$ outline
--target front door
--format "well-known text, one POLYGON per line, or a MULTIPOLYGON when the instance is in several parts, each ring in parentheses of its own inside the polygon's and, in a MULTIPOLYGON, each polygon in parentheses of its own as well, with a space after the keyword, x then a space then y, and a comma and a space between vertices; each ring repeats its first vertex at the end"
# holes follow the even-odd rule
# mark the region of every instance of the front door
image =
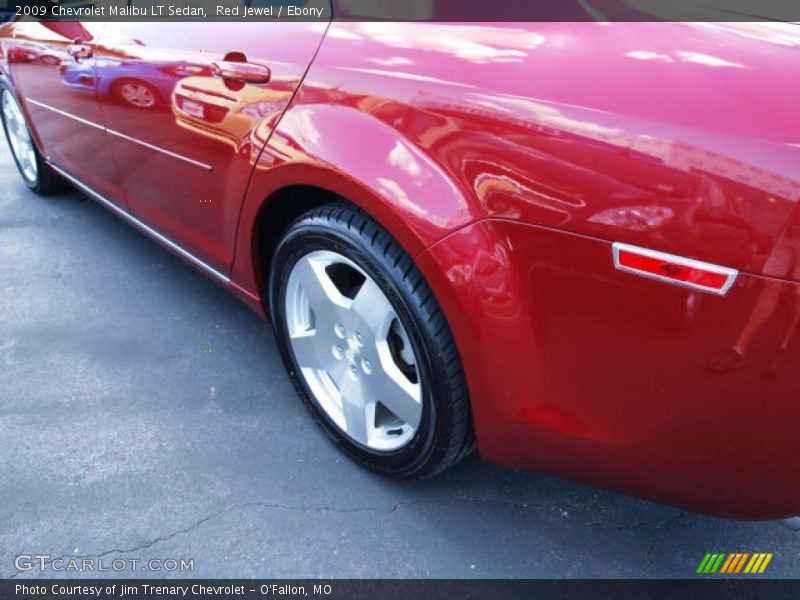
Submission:
POLYGON ((274 123, 289 103, 324 35, 325 23, 278 22, 204 23, 136 23, 119 22, 107 24, 97 45, 97 86, 113 150, 120 169, 119 185, 125 189, 130 210, 140 219, 218 272, 228 274, 232 262, 236 231, 244 191, 256 160, 274 123))

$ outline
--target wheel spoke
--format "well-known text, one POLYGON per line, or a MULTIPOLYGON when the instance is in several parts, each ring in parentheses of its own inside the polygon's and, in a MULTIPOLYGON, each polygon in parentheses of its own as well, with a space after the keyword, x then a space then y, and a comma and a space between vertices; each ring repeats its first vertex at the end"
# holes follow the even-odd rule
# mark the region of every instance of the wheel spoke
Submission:
POLYGON ((388 331, 388 325, 395 316, 395 312, 386 296, 374 281, 368 277, 359 290, 351 306, 350 310, 358 315, 359 319, 364 323, 376 340, 384 337, 388 331))
POLYGON ((2 91, 2 109, 11 149, 18 163, 19 168, 24 178, 31 182, 35 182, 38 170, 33 143, 20 108, 9 91, 2 91))
POLYGON ((346 378, 349 378, 350 367, 346 361, 342 360, 340 361, 334 361, 330 368, 327 369, 327 373, 340 391, 340 394, 342 389, 346 384, 346 378))
POLYGON ((26 169, 32 169, 35 164, 35 158, 32 147, 29 141, 26 140, 26 143, 24 143, 22 148, 23 160, 26 169))
POLYGON ((374 402, 370 411, 361 381, 356 379, 349 375, 345 375, 340 390, 346 430, 348 434, 361 444, 367 445, 369 440, 369 432, 368 411, 372 414, 374 419, 374 402))
POLYGON ((323 265, 308 257, 303 257, 295 267, 295 272, 298 279, 309 300, 309 304, 319 318, 335 318, 338 308, 346 308, 347 304, 346 300, 339 292, 327 274, 323 265))
POLYGON ((326 350, 322 334, 316 331, 311 331, 291 336, 291 347, 298 365, 302 368, 311 368, 322 369, 334 362, 332 352, 332 348, 329 344, 326 350))
POLYGON ((370 375, 370 394, 374 400, 379 401, 394 414, 413 428, 418 427, 421 417, 421 391, 420 386, 409 381, 393 364, 393 368, 387 371, 383 366, 370 375))

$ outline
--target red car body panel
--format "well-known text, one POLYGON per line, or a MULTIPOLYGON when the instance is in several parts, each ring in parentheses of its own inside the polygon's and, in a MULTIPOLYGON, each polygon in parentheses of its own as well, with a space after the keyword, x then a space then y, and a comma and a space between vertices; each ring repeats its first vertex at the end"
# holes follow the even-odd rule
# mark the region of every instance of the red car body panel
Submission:
MULTIPOLYGON (((100 30, 96 41, 97 61, 123 58, 146 71, 144 63, 195 65, 201 70, 230 51, 244 52, 253 63, 273 69, 273 82, 224 90, 208 75, 178 75, 169 101, 152 111, 131 107, 104 93, 100 66, 89 91, 67 87, 42 64, 5 61, 0 68, 24 103, 44 155, 209 265, 233 291, 264 315, 263 259, 258 252, 263 221, 277 203, 293 202, 285 190, 309 185, 349 199, 386 227, 414 258, 443 306, 465 365, 481 455, 504 465, 530 467, 705 511, 732 516, 765 518, 795 515, 800 509, 800 450, 793 430, 800 421, 799 342, 792 340, 800 309, 800 219, 796 202, 800 196, 799 26, 779 23, 537 23, 533 24, 333 23, 327 28, 318 24, 249 24, 249 38, 239 24, 214 24, 214 35, 196 35, 212 48, 165 43, 171 25, 149 38, 130 28, 122 45, 100 30), (623 242, 740 270, 734 285, 724 296, 715 296, 615 270, 611 242, 623 242), (739 340, 747 357, 739 369, 713 370, 714 358, 739 340), (55 107, 87 120, 102 118, 101 129, 59 122, 55 107), (91 162, 100 139, 114 151, 97 170, 91 162), (788 339, 782 370, 770 369, 770 359, 788 339), (257 35, 257 27, 276 27, 275 43, 257 35)), ((0 43, 6 60, 16 40, 29 45, 44 35, 11 26, 0 29, 0 43)))
POLYGON ((486 459, 510 466, 533 468, 708 512, 741 517, 774 517, 796 514, 800 485, 788 474, 798 467, 795 426, 800 415, 800 381, 793 375, 798 363, 796 349, 780 377, 768 377, 769 360, 780 344, 794 308, 777 302, 748 350, 753 360, 738 371, 716 372, 708 369, 708 359, 738 337, 763 297, 798 299, 798 284, 741 273, 733 289, 722 298, 619 273, 610 262, 611 245, 608 241, 505 220, 474 223, 435 245, 418 260, 450 320, 465 365, 471 393, 482 401, 472 403, 481 451, 486 459))

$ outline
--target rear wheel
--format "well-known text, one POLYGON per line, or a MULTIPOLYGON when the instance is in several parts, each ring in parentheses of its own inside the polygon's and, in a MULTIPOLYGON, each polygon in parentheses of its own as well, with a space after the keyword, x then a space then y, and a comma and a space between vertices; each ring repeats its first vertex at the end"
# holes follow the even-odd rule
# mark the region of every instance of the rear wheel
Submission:
POLYGON ((465 456, 473 448, 473 435, 465 377, 453 338, 440 307, 410 257, 379 225, 353 206, 338 203, 310 211, 289 228, 275 252, 270 273, 270 304, 279 347, 293 383, 322 427, 341 448, 360 463, 385 474, 400 476, 426 476, 438 473, 465 456))
POLYGON ((121 80, 114 85, 114 95, 123 103, 134 108, 143 109, 149 109, 154 108, 158 104, 159 98, 157 90, 148 83, 138 80, 128 79, 130 80, 121 80))
POLYGON ((63 182, 50 168, 46 163, 35 145, 21 109, 15 97, 8 88, 0 87, 0 111, 4 132, 19 172, 28 187, 38 194, 47 195, 60 191, 63 187, 63 182))

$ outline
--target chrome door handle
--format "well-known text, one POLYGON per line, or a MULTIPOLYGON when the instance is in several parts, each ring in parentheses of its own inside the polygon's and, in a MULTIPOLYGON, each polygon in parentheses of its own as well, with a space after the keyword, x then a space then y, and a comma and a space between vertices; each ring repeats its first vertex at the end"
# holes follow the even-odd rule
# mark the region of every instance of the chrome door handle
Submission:
POLYGON ((247 83, 265 84, 269 82, 271 77, 270 69, 265 66, 250 63, 233 61, 219 61, 211 63, 211 71, 212 75, 226 80, 247 83))
POLYGON ((79 43, 70 44, 67 48, 67 52, 74 60, 79 61, 80 59, 91 58, 93 55, 93 48, 87 45, 79 43))

